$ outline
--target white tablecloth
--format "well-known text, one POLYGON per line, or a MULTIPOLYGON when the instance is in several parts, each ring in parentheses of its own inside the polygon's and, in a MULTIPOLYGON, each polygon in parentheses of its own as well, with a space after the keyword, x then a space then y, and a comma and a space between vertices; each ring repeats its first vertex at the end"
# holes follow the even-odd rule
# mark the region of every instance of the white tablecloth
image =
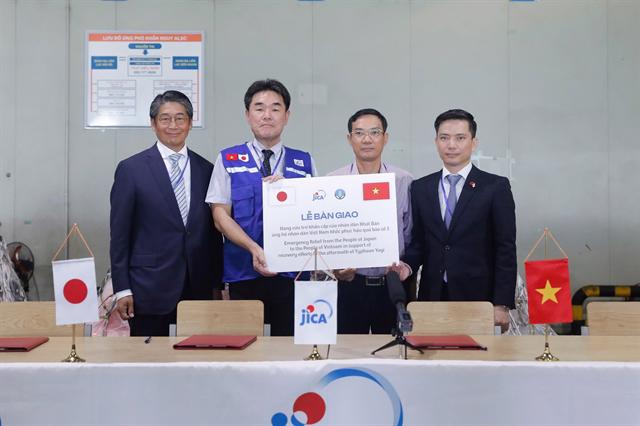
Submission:
POLYGON ((319 425, 357 424, 370 425, 640 425, 640 363, 588 362, 565 362, 549 363, 526 362, 366 360, 304 362, 79 364, 44 363, 0 365, 0 426, 77 425, 260 425, 306 424, 307 419, 319 425), (295 402, 299 412, 292 418, 295 402))

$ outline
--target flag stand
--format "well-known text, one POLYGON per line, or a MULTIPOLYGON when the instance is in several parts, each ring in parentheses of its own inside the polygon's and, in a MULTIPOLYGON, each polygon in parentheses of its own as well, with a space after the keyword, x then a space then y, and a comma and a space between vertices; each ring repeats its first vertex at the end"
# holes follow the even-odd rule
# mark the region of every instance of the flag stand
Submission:
MULTIPOLYGON (((524 261, 526 262, 531 256, 544 237, 544 257, 547 258, 548 254, 548 239, 551 238, 555 245, 566 258, 568 258, 567 254, 564 251, 561 247, 558 242, 549 229, 545 227, 543 234, 539 238, 534 245, 528 254, 524 261)), ((545 346, 544 350, 542 354, 535 358, 536 361, 550 362, 555 361, 559 361, 559 358, 553 355, 550 350, 549 339, 550 325, 545 323, 545 346)))
MULTIPOLYGON (((52 264, 56 259, 62 250, 69 240, 71 236, 74 232, 78 235, 92 258, 96 258, 93 253, 80 230, 77 224, 78 223, 74 223, 71 229, 62 243, 54 255, 52 259, 52 264)), ((64 359, 60 362, 67 362, 71 363, 82 362, 86 361, 78 355, 76 351, 76 324, 72 324, 72 342, 70 354, 64 359)))
MULTIPOLYGON (((317 282, 318 274, 318 256, 327 268, 324 272, 328 275, 335 280, 337 280, 330 271, 331 270, 322 256, 318 254, 318 250, 316 246, 313 253, 307 259, 300 271, 296 276, 294 282, 296 281, 304 270, 310 259, 313 258, 314 260, 314 269, 312 273, 313 280, 317 282)), ((318 350, 318 345, 314 344, 311 352, 308 356, 303 359, 306 361, 317 361, 325 359, 321 355, 318 350)), ((328 345, 326 359, 329 359, 330 347, 331 345, 328 345)))
POLYGON ((550 351, 549 342, 548 343, 549 331, 550 327, 548 323, 545 326, 545 348, 543 353, 534 359, 537 361, 543 361, 547 362, 552 361, 559 361, 559 358, 555 357, 550 351))
POLYGON ((77 353, 76 350, 76 346, 75 342, 76 338, 76 324, 72 324, 72 345, 70 354, 64 359, 63 358, 62 362, 76 363, 74 362, 85 362, 85 359, 81 358, 77 353))

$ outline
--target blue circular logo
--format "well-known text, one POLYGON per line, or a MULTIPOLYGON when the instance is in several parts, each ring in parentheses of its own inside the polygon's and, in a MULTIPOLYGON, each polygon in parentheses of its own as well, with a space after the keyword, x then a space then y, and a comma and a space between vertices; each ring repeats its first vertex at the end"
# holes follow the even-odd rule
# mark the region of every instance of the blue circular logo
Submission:
POLYGON ((355 378, 356 379, 365 379, 383 390, 388 396, 393 412, 393 421, 392 426, 403 426, 404 422, 404 415, 402 403, 397 392, 390 382, 380 374, 372 370, 363 368, 339 368, 328 373, 320 379, 315 388, 304 393, 298 396, 292 405, 291 418, 285 412, 276 412, 271 418, 271 425, 274 426, 303 426, 316 424, 325 416, 327 409, 326 401, 322 394, 332 391, 326 387, 336 380, 355 378), (304 414, 306 418, 298 418, 299 413, 304 414))
POLYGON ((346 194, 346 192, 342 189, 337 189, 334 194, 336 199, 340 200, 345 198, 346 194))

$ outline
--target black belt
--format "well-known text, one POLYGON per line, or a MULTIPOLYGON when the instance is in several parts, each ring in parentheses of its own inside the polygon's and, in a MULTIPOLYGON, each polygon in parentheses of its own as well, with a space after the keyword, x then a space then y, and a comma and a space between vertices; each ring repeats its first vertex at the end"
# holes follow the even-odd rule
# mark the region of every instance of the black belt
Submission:
POLYGON ((384 275, 378 276, 365 276, 357 274, 364 281, 364 285, 373 287, 384 286, 386 283, 386 278, 384 275))

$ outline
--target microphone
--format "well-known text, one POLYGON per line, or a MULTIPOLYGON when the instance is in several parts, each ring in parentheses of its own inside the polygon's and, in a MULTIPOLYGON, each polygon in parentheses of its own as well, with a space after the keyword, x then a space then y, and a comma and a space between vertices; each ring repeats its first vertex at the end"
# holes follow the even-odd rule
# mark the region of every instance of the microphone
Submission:
POLYGON ((392 303, 396 307, 397 313, 397 326, 398 332, 403 333, 412 331, 413 323, 410 313, 406 310, 406 294, 403 286, 398 274, 394 270, 387 273, 386 278, 389 297, 392 303))

